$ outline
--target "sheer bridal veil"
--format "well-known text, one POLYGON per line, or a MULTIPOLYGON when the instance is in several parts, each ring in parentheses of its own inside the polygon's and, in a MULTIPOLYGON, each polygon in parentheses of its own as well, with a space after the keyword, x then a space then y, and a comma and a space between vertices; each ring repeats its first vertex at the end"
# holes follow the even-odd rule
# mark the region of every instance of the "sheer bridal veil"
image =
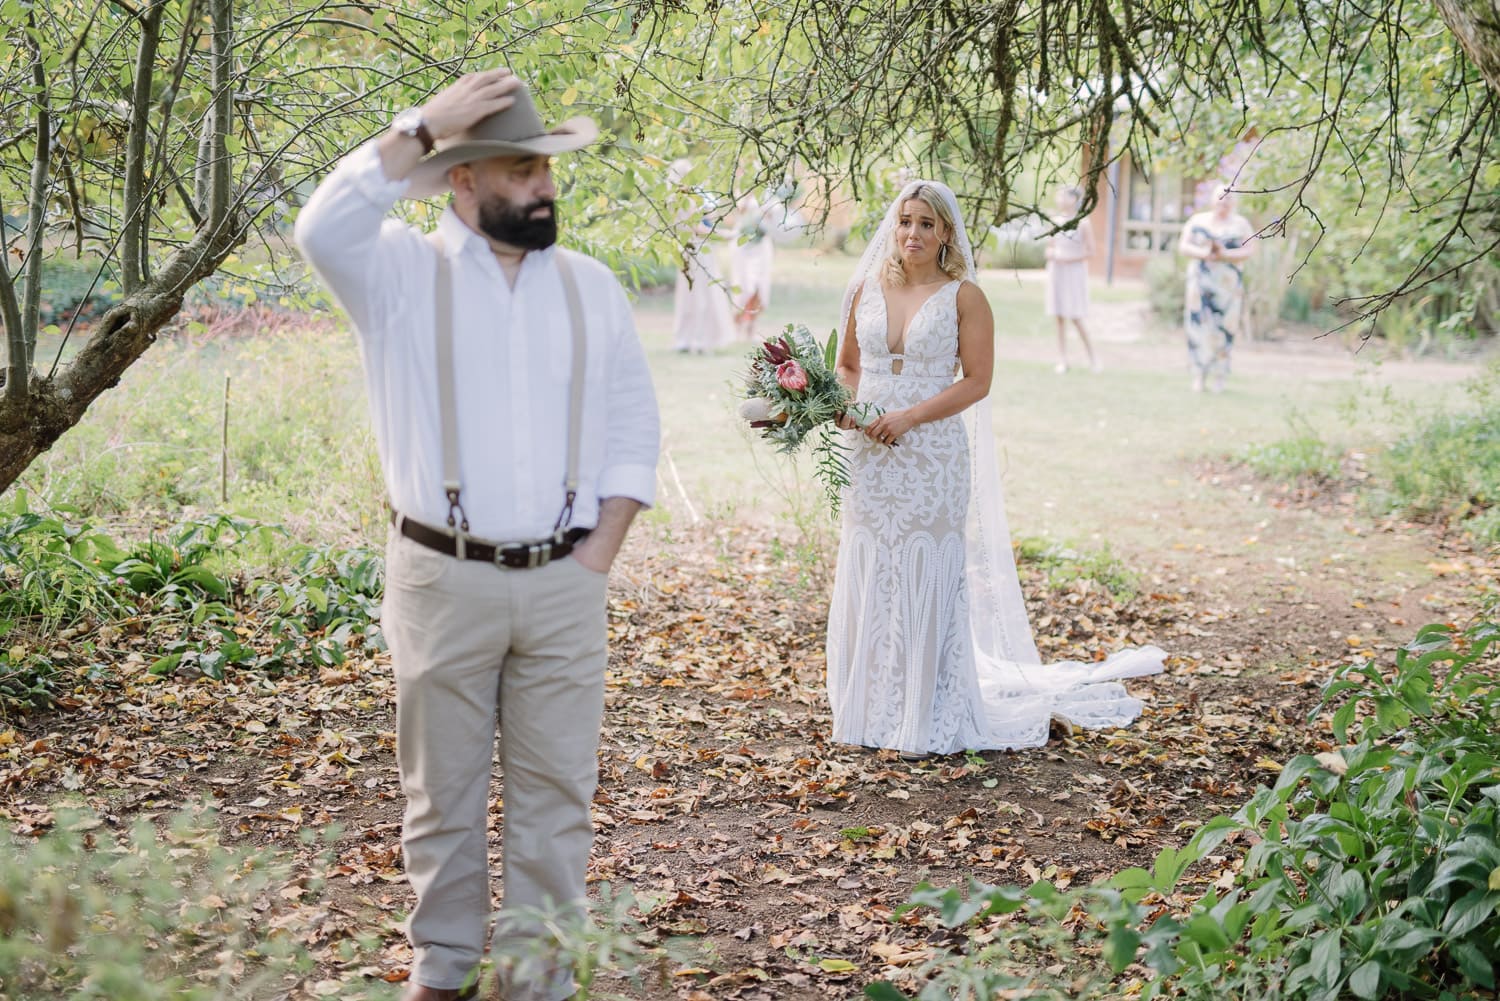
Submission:
MULTIPOLYGON (((1125 649, 1098 663, 1064 662, 1042 664, 1028 620, 1011 545, 996 452, 991 399, 988 395, 962 414, 969 442, 971 480, 965 542, 966 577, 973 648, 990 740, 985 746, 1008 747, 1037 746, 1045 742, 1049 720, 1055 715, 1085 727, 1122 726, 1139 716, 1141 703, 1127 694, 1118 680, 1162 672, 1165 653, 1155 646, 1125 649)), ((963 256, 965 280, 978 284, 974 252, 954 193, 941 182, 918 180, 906 184, 891 205, 864 252, 843 296, 839 333, 847 337, 853 298, 868 280, 874 289, 891 248, 900 207, 924 186, 942 197, 956 226, 949 245, 963 256)))

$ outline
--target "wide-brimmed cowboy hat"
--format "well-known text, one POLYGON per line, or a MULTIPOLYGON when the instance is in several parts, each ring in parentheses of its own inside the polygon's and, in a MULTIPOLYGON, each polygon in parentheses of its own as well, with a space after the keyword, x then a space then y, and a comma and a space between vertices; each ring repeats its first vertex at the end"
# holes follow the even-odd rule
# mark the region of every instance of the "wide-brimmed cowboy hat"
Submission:
POLYGON ((482 119, 464 133, 439 142, 434 152, 419 162, 408 176, 410 182, 405 195, 409 198, 425 198, 449 190, 448 171, 454 166, 496 156, 519 156, 550 155, 581 149, 598 139, 599 129, 595 122, 585 117, 570 118, 548 131, 537 112, 526 87, 522 85, 511 92, 516 101, 508 108, 482 119))

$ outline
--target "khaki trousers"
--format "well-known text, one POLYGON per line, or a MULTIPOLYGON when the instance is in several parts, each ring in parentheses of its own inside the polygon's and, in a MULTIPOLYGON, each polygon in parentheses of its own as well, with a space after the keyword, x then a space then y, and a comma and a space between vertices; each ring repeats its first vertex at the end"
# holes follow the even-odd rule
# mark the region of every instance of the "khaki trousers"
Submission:
MULTIPOLYGON (((496 951, 524 951, 526 937, 538 931, 525 915, 538 911, 583 913, 587 861, 592 843, 591 804, 596 786, 606 658, 605 578, 568 557, 543 567, 515 571, 446 556, 393 533, 388 544, 383 624, 397 680, 397 759, 406 800, 403 834, 404 867, 418 900, 406 926, 415 955, 412 979, 434 989, 463 987, 482 958, 491 908, 486 829, 497 707, 503 787, 503 906, 496 951)), ((552 963, 552 972, 505 986, 508 1001, 560 1001, 573 989, 569 972, 552 963)))

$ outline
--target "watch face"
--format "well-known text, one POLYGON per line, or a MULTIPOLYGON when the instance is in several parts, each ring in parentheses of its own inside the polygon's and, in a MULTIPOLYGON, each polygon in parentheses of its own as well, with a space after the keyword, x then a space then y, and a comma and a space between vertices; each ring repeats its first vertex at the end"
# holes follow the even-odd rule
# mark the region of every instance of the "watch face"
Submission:
POLYGON ((393 130, 406 135, 416 135, 422 124, 421 112, 416 109, 408 109, 397 115, 392 123, 393 130))

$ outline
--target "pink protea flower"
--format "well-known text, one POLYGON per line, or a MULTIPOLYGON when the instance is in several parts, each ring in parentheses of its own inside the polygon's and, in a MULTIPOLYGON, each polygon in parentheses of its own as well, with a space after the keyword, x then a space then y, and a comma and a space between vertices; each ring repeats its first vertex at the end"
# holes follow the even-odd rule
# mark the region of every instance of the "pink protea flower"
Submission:
POLYGON ((806 372, 796 360, 792 359, 781 363, 776 370, 778 384, 784 389, 790 392, 799 392, 805 390, 809 384, 806 372))
POLYGON ((792 353, 789 345, 785 338, 763 342, 763 355, 772 365, 779 366, 792 358, 792 353))

